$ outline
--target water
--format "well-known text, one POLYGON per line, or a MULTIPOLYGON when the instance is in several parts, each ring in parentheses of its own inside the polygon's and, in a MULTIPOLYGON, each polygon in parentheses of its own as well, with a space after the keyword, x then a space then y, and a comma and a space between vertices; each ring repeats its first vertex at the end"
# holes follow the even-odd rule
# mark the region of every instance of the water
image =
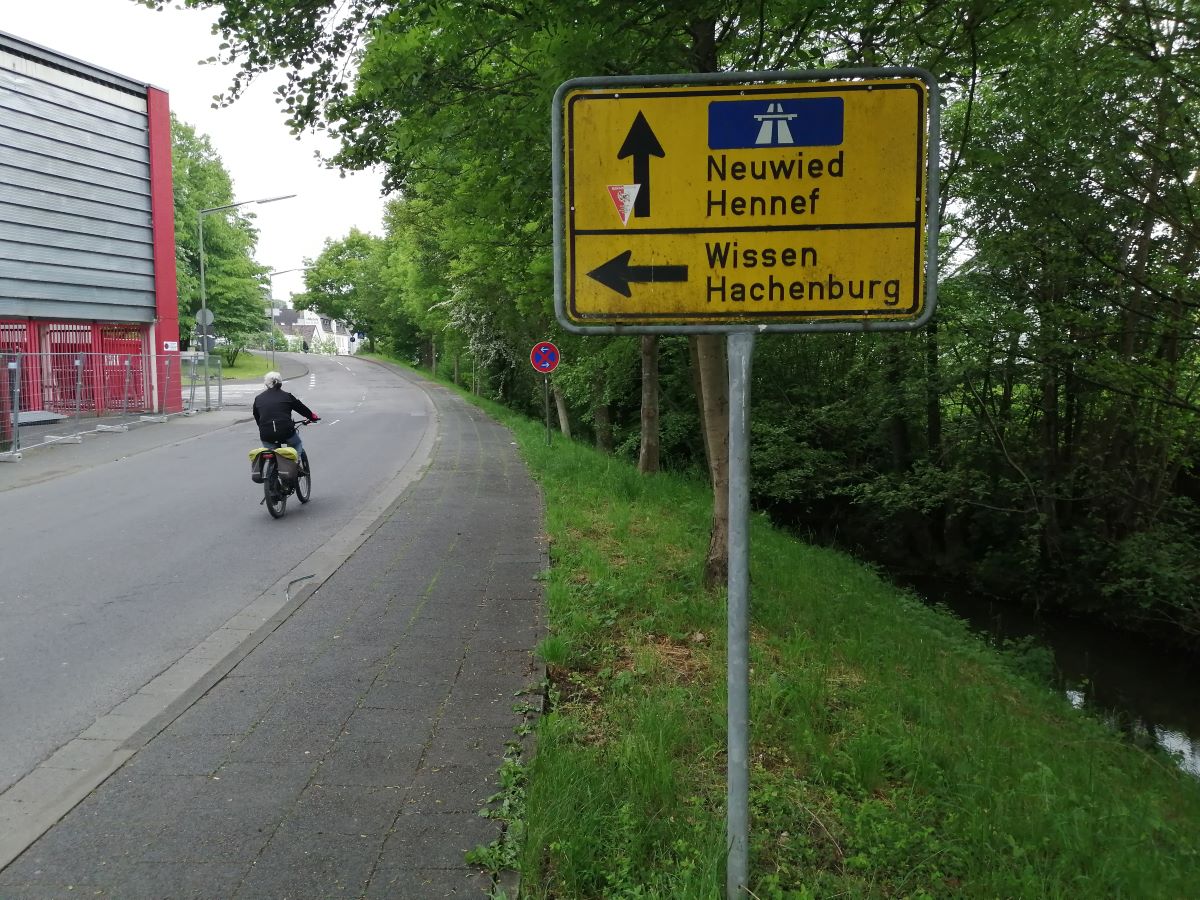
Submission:
POLYGON ((1141 746, 1159 746, 1172 754, 1183 770, 1200 778, 1200 659, 1126 635, 1078 621, 1052 620, 1036 616, 1029 610, 984 599, 934 590, 921 590, 924 596, 945 605, 994 643, 1031 638, 1052 651, 1061 689, 1075 708, 1088 709, 1108 719, 1141 746))

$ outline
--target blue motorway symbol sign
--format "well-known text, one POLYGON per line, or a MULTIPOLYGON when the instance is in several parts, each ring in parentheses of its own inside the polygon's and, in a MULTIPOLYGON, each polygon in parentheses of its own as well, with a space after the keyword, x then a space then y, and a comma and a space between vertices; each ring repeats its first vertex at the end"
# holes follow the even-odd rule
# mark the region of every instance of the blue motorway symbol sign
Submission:
POLYGON ((759 100, 714 101, 708 106, 708 146, 712 149, 769 149, 781 147, 836 146, 843 143, 844 102, 843 97, 829 97, 759 100))
POLYGON ((556 346, 552 343, 544 341, 537 344, 532 348, 530 356, 531 364, 536 371, 548 374, 556 368, 560 360, 560 355, 556 346))

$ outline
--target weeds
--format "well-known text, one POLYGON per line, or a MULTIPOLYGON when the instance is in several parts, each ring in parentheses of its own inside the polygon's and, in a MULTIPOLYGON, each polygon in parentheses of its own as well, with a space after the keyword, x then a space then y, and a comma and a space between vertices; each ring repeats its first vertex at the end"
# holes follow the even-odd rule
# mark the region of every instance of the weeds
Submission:
MULTIPOLYGON (((1200 879, 1200 783, 1130 745, 1113 729, 1082 714, 1042 685, 1046 661, 1035 647, 990 648, 945 613, 930 609, 847 556, 790 540, 756 516, 752 524, 751 825, 751 896, 776 900, 827 897, 1189 897, 1200 879)), ((551 635, 538 648, 552 675, 551 708, 537 726, 538 753, 525 772, 524 842, 495 858, 520 868, 525 898, 719 898, 724 892, 725 709, 724 602, 698 586, 712 502, 704 484, 666 473, 644 479, 624 464, 562 439, 546 448, 542 428, 489 405, 490 412, 511 425, 546 497, 553 558, 545 587, 551 635)))

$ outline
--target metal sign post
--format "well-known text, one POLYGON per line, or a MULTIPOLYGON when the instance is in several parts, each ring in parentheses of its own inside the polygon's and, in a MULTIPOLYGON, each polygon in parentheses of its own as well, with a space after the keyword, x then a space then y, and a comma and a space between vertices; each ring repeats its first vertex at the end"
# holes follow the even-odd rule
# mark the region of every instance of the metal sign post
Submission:
POLYGON ((12 441, 10 452, 16 458, 20 458, 20 420, 19 415, 21 400, 21 357, 19 353, 14 360, 8 363, 10 391, 10 405, 12 420, 12 441))
POLYGON ((560 84, 552 107, 555 316, 565 330, 580 334, 727 334, 729 422, 727 669, 727 898, 749 895, 749 463, 751 362, 755 336, 761 332, 850 332, 914 330, 929 321, 936 307, 939 105, 937 81, 918 68, 864 68, 843 70, 581 78, 560 84))
POLYGON ((750 428, 750 380, 754 332, 730 333, 727 338, 729 393, 728 582, 727 617, 727 843, 728 847, 726 897, 740 897, 748 883, 749 703, 749 464, 750 428))
MULTIPOLYGON (((204 372, 205 411, 211 411, 211 401, 209 377, 209 333, 208 329, 214 320, 212 312, 205 307, 195 314, 195 319, 202 329, 201 336, 201 350, 203 354, 204 372)), ((202 301, 203 303, 203 273, 201 279, 202 301)), ((201 255, 201 264, 203 267, 203 255, 201 255)), ((195 368, 193 359, 193 374, 195 368)))
POLYGON ((171 387, 171 367, 172 357, 168 356, 164 359, 165 365, 165 384, 162 397, 163 397, 159 412, 165 415, 170 412, 171 387))
POLYGON ((83 381, 83 354, 77 354, 74 361, 75 371, 75 428, 77 433, 81 427, 81 416, 83 381))
POLYGON ((543 341, 533 346, 530 355, 530 361, 535 371, 544 374, 544 402, 546 429, 546 440, 547 446, 551 446, 550 392, 549 381, 549 373, 556 369, 560 361, 561 357, 557 347, 552 342, 543 341))

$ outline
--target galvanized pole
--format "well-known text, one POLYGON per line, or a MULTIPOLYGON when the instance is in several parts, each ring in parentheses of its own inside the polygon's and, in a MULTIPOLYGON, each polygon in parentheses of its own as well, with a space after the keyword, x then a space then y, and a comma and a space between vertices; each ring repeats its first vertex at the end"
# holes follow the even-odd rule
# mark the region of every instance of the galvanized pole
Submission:
POLYGON ((125 362, 124 395, 123 398, 123 418, 128 419, 129 400, 131 384, 131 357, 127 355, 125 362))
POLYGON ((550 395, 549 382, 549 377, 547 374, 544 378, 544 404, 546 428, 546 441, 547 447, 551 445, 550 395))
POLYGON ((81 430, 81 406, 82 388, 83 354, 77 354, 75 361, 76 374, 75 391, 75 429, 77 433, 81 430))
POLYGON ((19 419, 21 379, 21 354, 17 353, 14 361, 8 363, 10 379, 10 400, 11 406, 13 442, 11 448, 12 453, 19 454, 20 448, 20 423, 19 419))
POLYGON ((168 356, 164 358, 165 368, 165 383, 162 395, 162 403, 158 410, 160 414, 165 416, 169 411, 170 389, 171 380, 170 375, 172 358, 168 356))
POLYGON ((196 373, 196 366, 194 356, 191 360, 189 378, 190 379, 188 408, 191 413, 195 413, 195 403, 196 387, 195 383, 196 373))
POLYGON ((205 283, 205 266, 203 217, 206 210, 201 210, 198 214, 199 285, 200 290, 202 335, 202 348, 204 355, 204 379, 206 412, 211 410, 209 386, 208 351, 208 328, 205 283))
POLYGON ((749 779, 749 512, 750 375, 755 333, 750 331, 730 333, 727 339, 729 400, 728 578, 727 633, 727 863, 726 896, 732 900, 745 894, 748 886, 749 779))

